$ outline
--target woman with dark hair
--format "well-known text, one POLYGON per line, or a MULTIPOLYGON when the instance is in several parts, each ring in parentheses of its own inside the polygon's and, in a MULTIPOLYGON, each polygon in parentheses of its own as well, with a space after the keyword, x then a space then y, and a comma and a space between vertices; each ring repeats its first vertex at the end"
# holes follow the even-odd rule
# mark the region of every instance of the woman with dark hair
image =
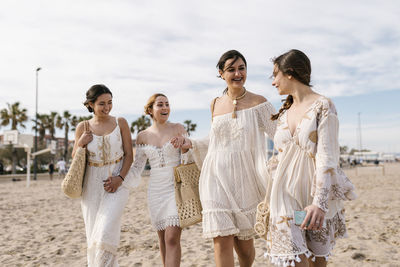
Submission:
POLYGON ((130 170, 134 178, 132 186, 138 185, 141 178, 141 174, 148 158, 151 167, 150 178, 148 184, 148 205, 152 226, 157 232, 159 238, 160 250, 163 265, 169 267, 180 266, 181 256, 181 248, 180 243, 181 231, 175 197, 174 176, 174 168, 180 164, 180 151, 171 144, 171 139, 176 136, 184 136, 187 134, 183 126, 178 123, 172 123, 168 121, 170 113, 170 105, 167 97, 164 94, 158 93, 150 97, 144 109, 145 113, 151 117, 152 121, 152 125, 148 128, 138 133, 136 141, 137 146, 136 150, 134 163, 130 170))
POLYGON ((224 80, 227 86, 222 96, 213 100, 211 104, 212 123, 209 138, 198 140, 178 137, 172 142, 183 143, 182 149, 190 149, 196 163, 201 169, 199 189, 201 202, 203 209, 203 237, 213 239, 216 266, 223 267, 234 266, 233 248, 238 255, 240 266, 251 266, 255 257, 255 252, 253 238, 255 234, 253 227, 255 223, 256 206, 264 198, 267 172, 266 163, 267 157, 266 134, 273 139, 276 126, 270 117, 275 111, 272 105, 263 97, 246 90, 244 86, 247 76, 247 63, 242 54, 235 50, 230 50, 222 55, 217 65, 220 77, 224 80))
POLYGON ((116 118, 109 114, 113 105, 111 92, 105 85, 94 85, 87 91, 85 105, 89 111, 94 113, 93 118, 78 124, 76 132, 73 156, 78 147, 86 147, 87 153, 87 164, 85 174, 81 204, 87 239, 87 254, 88 266, 111 266, 118 266, 117 253, 120 237, 121 217, 129 195, 128 184, 124 180, 129 180, 128 174, 133 158, 131 135, 127 121, 123 117, 116 118))
POLYGON ((310 60, 304 53, 298 50, 292 50, 274 59, 273 81, 272 85, 276 87, 280 95, 288 95, 282 107, 277 114, 273 115, 271 119, 279 121, 274 140, 275 147, 278 151, 278 159, 279 163, 273 177, 273 183, 270 198, 270 228, 268 234, 267 253, 272 263, 284 266, 326 266, 327 260, 335 243, 336 238, 345 236, 346 232, 342 200, 349 200, 354 199, 354 187, 339 167, 338 120, 335 107, 331 100, 313 91, 310 84, 311 70, 310 60), (301 226, 295 224, 295 212, 306 211, 305 219, 300 221, 301 226), (306 257, 313 257, 307 261, 306 257))

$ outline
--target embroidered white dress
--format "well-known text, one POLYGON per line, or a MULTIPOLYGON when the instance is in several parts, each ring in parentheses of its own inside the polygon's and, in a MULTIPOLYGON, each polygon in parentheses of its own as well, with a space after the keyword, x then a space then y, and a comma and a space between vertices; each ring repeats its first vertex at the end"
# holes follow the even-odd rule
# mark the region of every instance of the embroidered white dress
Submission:
POLYGON ((124 186, 120 186, 115 193, 109 193, 104 190, 103 184, 103 180, 110 176, 118 176, 122 167, 124 154, 123 149, 122 138, 117 120, 117 125, 113 131, 109 134, 104 136, 99 136, 93 135, 93 139, 87 146, 88 166, 87 164, 86 169, 81 204, 86 233, 87 243, 87 258, 89 267, 118 266, 117 257, 117 251, 120 239, 120 233, 121 217, 129 195, 129 190, 124 186))
POLYGON ((158 147, 146 144, 137 146, 134 162, 131 168, 132 178, 127 180, 131 187, 136 187, 140 182, 142 172, 148 158, 151 167, 150 174, 150 178, 148 184, 148 206, 152 225, 156 231, 164 230, 170 226, 179 226, 179 219, 176 205, 174 183, 174 174, 173 167, 180 165, 180 154, 179 149, 174 148, 170 142, 166 142, 162 147, 158 147))
POLYGON ((350 200, 356 198, 353 192, 354 187, 339 167, 338 121, 336 111, 332 102, 325 97, 321 97, 312 104, 303 117, 292 136, 288 126, 286 111, 279 117, 277 129, 274 140, 275 147, 278 151, 278 165, 274 175, 270 203, 271 212, 266 254, 274 264, 285 266, 294 266, 296 261, 300 261, 299 254, 304 254, 308 257, 312 255, 327 258, 335 243, 335 239, 346 235, 344 212, 342 200, 350 200), (303 210, 306 206, 314 204, 326 212, 323 229, 319 231, 304 231, 294 224, 293 215, 295 210, 303 210))
POLYGON ((212 238, 219 236, 235 235, 243 241, 254 237, 255 233, 254 229, 256 208, 259 202, 264 200, 267 175, 266 163, 267 159, 266 133, 272 140, 277 125, 270 118, 275 111, 272 105, 267 101, 251 108, 237 111, 237 118, 232 118, 232 113, 213 117, 209 138, 201 140, 191 140, 193 145, 192 155, 197 165, 202 167, 199 185, 200 198, 203 209, 203 237, 212 238), (202 157, 206 155, 203 163, 202 157))

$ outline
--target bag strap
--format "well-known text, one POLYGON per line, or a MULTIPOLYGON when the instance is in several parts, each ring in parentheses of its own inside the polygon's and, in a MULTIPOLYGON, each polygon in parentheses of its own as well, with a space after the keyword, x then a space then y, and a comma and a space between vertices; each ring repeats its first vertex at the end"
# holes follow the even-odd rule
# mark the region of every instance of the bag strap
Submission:
POLYGON ((216 97, 216 99, 215 97, 211 106, 211 121, 213 121, 213 114, 216 101, 218 97, 216 97))
MULTIPOLYGON (((267 205, 269 206, 270 197, 272 186, 272 177, 273 176, 269 177, 267 184, 265 197, 264 200, 264 204, 265 202, 264 206, 267 205)), ((273 142, 272 155, 271 159, 273 157, 275 157, 275 146, 273 142)), ((270 174, 270 171, 269 172, 270 174)))
MULTIPOLYGON (((85 133, 87 131, 89 131, 89 122, 90 121, 86 120, 84 122, 84 129, 85 133)), ((87 151, 87 145, 84 146, 85 151, 87 151)))
POLYGON ((89 124, 88 120, 85 120, 84 123, 84 131, 88 131, 89 129, 89 124))

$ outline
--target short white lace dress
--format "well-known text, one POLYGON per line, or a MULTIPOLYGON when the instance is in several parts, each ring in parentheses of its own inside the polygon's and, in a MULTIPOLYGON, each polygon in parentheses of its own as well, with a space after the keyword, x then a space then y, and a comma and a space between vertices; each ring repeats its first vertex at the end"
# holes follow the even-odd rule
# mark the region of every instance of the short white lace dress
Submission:
POLYGON ((242 240, 247 240, 253 238, 255 234, 254 228, 257 204, 264 199, 265 193, 267 174, 266 162, 268 158, 267 141, 266 133, 272 140, 277 124, 270 119, 275 110, 269 102, 264 102, 248 109, 236 111, 237 118, 232 118, 232 113, 217 116, 213 118, 209 137, 202 140, 191 140, 193 145, 191 152, 194 160, 201 169, 199 187, 200 197, 203 209, 203 234, 204 238, 233 235, 242 240), (203 163, 201 158, 206 154, 203 163))
POLYGON ((131 187, 137 186, 140 182, 142 172, 148 158, 151 167, 150 172, 150 178, 148 184, 148 206, 152 225, 155 230, 159 231, 164 230, 170 226, 179 226, 179 220, 175 198, 174 179, 174 167, 180 165, 180 151, 176 147, 175 149, 169 141, 161 147, 145 144, 141 145, 137 145, 134 162, 130 171, 132 174, 133 179, 128 181, 131 187))
POLYGON ((103 180, 110 176, 118 176, 122 167, 124 154, 121 134, 117 119, 116 118, 117 125, 110 134, 102 136, 93 135, 93 139, 87 146, 87 157, 88 161, 86 169, 81 204, 86 233, 87 243, 87 258, 89 267, 118 266, 117 257, 117 251, 120 239, 120 233, 121 217, 129 195, 129 189, 125 186, 120 186, 115 193, 109 193, 104 190, 103 184, 103 180))
POLYGON ((292 136, 288 126, 286 111, 280 115, 274 140, 275 147, 278 151, 278 165, 274 175, 270 203, 271 212, 266 254, 274 264, 282 266, 295 266, 295 262, 301 261, 299 255, 325 257, 329 256, 337 238, 346 236, 344 212, 342 200, 350 200, 355 198, 354 187, 339 167, 338 120, 334 104, 326 97, 320 96, 307 110, 292 136), (294 211, 301 210, 313 203, 326 212, 324 225, 322 230, 302 230, 293 223, 294 211))

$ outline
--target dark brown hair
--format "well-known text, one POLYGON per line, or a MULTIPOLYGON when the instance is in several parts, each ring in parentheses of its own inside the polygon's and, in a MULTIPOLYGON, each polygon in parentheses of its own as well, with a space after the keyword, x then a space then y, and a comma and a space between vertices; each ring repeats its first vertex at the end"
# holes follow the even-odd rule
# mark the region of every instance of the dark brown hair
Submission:
MULTIPOLYGON (((242 59, 247 69, 247 64, 246 60, 242 54, 239 51, 235 50, 230 50, 226 52, 220 57, 220 58, 216 66, 217 68, 223 72, 224 72, 224 70, 231 66, 240 58, 242 59), (234 59, 233 60, 229 66, 225 66, 226 61, 230 59, 234 59)), ((224 91, 225 94, 227 91, 227 87, 224 91)), ((221 78, 220 74, 218 77, 221 78)))
POLYGON ((91 86, 87 92, 86 93, 86 101, 83 103, 87 108, 89 112, 94 112, 94 110, 90 107, 89 103, 95 103, 95 102, 100 95, 105 94, 110 94, 112 98, 112 93, 105 85, 101 84, 97 84, 92 86, 91 86))
POLYGON ((153 114, 152 116, 151 112, 153 110, 153 106, 155 102, 157 97, 162 96, 167 98, 164 94, 160 93, 155 93, 157 94, 153 94, 148 100, 145 106, 144 107, 144 111, 146 115, 150 115, 152 119, 153 118, 153 114))
MULTIPOLYGON (((311 64, 309 58, 300 50, 293 49, 289 51, 273 59, 272 58, 273 63, 283 74, 292 76, 295 79, 303 84, 311 87, 310 83, 311 77, 311 64)), ((277 120, 283 111, 289 109, 293 102, 293 95, 288 95, 278 113, 271 116, 271 120, 277 120)))

